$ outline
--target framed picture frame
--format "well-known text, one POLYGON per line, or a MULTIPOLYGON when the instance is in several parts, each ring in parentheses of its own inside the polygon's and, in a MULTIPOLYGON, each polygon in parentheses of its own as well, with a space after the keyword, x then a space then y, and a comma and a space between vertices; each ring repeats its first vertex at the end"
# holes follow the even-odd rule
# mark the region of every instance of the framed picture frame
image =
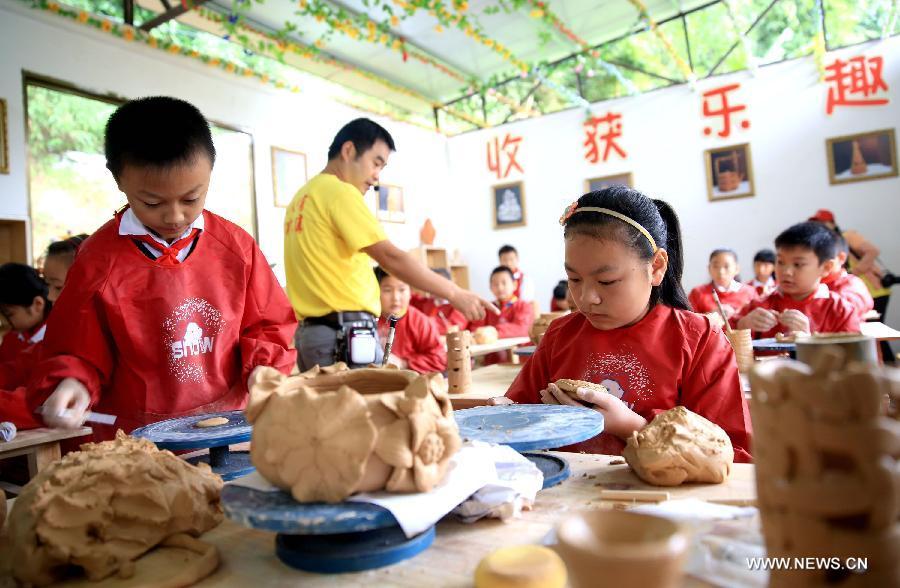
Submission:
POLYGON ((630 187, 634 187, 632 171, 623 173, 586 179, 584 185, 585 193, 592 192, 616 185, 620 185, 630 187))
POLYGON ((388 184, 379 184, 376 191, 375 212, 377 219, 385 222, 398 223, 405 223, 405 204, 403 191, 402 187, 388 184))
POLYGON ((717 201, 754 196, 755 192, 751 152, 749 143, 733 145, 705 150, 705 162, 707 182, 708 201, 717 201))
POLYGON ((826 139, 826 148, 828 165, 829 183, 833 185, 881 179, 898 176, 898 168, 895 135, 895 128, 871 131, 826 139))
POLYGON ((492 203, 494 230, 526 226, 526 209, 524 183, 520 181, 492 186, 492 203))
POLYGON ((0 98, 0 174, 10 174, 8 141, 7 126, 7 104, 5 99, 0 98))
POLYGON ((308 181, 307 158, 305 153, 275 146, 271 146, 272 176, 274 199, 274 206, 286 208, 290 203, 296 193, 308 181))

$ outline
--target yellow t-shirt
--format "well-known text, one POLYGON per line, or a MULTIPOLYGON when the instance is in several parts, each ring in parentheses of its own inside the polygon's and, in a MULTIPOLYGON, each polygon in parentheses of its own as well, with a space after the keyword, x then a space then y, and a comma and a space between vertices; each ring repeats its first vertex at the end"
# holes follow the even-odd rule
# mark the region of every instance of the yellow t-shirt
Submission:
POLYGON ((330 174, 320 173, 298 191, 286 210, 285 223, 284 256, 286 267, 287 293, 298 320, 309 317, 323 316, 335 311, 367 311, 378 317, 380 313, 380 291, 368 255, 360 250, 386 239, 383 228, 366 205, 358 189, 330 174))

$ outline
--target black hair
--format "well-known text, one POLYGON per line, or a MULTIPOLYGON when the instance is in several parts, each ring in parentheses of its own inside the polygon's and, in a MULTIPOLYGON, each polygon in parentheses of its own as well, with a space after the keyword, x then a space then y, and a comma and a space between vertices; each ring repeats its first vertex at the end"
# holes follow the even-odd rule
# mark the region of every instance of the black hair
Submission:
POLYGON ((383 140, 391 151, 396 151, 394 140, 388 131, 380 125, 367 118, 357 118, 343 126, 335 136, 328 150, 328 161, 332 160, 339 156, 342 147, 348 140, 353 143, 358 157, 368 150, 379 140, 383 140))
POLYGON ((774 264, 776 261, 776 257, 775 252, 770 249, 762 249, 755 254, 753 259, 754 263, 759 262, 769 263, 774 264))
POLYGON ((849 256, 850 252, 848 243, 845 237, 841 233, 834 232, 836 241, 835 245, 836 249, 836 254, 843 253, 849 256))
POLYGON ((498 257, 503 255, 507 253, 513 253, 519 255, 516 249, 513 245, 506 244, 501 247, 498 251, 498 257))
POLYGON ((4 305, 28 307, 32 305, 35 297, 42 297, 45 303, 44 316, 48 314, 52 305, 48 298, 49 286, 39 274, 35 268, 21 263, 10 262, 0 265, 0 304, 4 305))
POLYGON ((156 96, 132 100, 119 107, 109 118, 105 131, 105 150, 108 168, 115 178, 119 177, 126 164, 162 168, 193 162, 199 153, 205 153, 213 165, 216 153, 208 122, 197 108, 188 102, 170 97, 156 96))
POLYGON ((383 279, 390 276, 381 266, 374 266, 374 271, 375 277, 380 285, 383 279))
POLYGON ((823 224, 815 221, 806 221, 792 226, 778 235, 775 241, 776 249, 792 247, 802 247, 812 250, 817 257, 820 265, 837 256, 837 234, 823 224))
POLYGON ((736 262, 738 262, 738 257, 737 253, 733 250, 728 248, 719 248, 712 251, 709 257, 710 263, 716 256, 726 254, 731 255, 736 262))
MULTIPOLYGON (((624 215, 638 223, 652 236, 658 247, 668 252, 668 266, 660 286, 653 287, 650 300, 651 306, 659 302, 671 307, 687 310, 692 310, 682 285, 683 259, 680 225, 675 211, 664 201, 651 198, 632 188, 616 185, 585 194, 578 199, 575 208, 588 207, 606 208, 624 215)), ((613 216, 593 211, 571 215, 564 223, 564 236, 568 238, 579 234, 601 239, 613 238, 629 246, 643 259, 649 261, 653 258, 654 252, 648 239, 637 229, 613 216)))
POLYGON ((568 284, 568 280, 560 280, 553 290, 553 298, 557 300, 565 299, 567 295, 568 284))
POLYGON ((451 275, 449 271, 445 268, 440 267, 438 268, 432 268, 432 271, 443 277, 448 280, 452 280, 451 275))
POLYGON ((48 246, 45 257, 70 255, 74 257, 83 241, 89 238, 87 234, 82 233, 82 234, 72 236, 60 241, 53 242, 48 246))
POLYGON ((515 282, 515 277, 513 272, 508 266, 501 265, 493 269, 490 275, 491 279, 495 274, 507 273, 512 281, 515 282))

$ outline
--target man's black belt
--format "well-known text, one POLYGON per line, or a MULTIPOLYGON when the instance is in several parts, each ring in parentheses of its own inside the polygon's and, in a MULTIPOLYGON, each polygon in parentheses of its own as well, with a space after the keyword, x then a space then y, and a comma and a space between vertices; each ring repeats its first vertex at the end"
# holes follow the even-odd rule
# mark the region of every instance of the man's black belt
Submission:
POLYGON ((335 312, 322 316, 304 318, 303 325, 324 325, 336 330, 341 329, 342 324, 365 322, 374 324, 377 323, 376 318, 373 314, 363 311, 346 311, 342 312, 335 312))

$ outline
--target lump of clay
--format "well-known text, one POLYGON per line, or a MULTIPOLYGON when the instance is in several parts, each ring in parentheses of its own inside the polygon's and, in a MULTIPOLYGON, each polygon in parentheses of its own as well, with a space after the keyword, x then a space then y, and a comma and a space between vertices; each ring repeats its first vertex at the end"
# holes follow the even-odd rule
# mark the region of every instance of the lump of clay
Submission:
POLYGON ((598 392, 609 393, 608 389, 603 385, 581 380, 565 379, 560 379, 555 382, 555 385, 573 399, 586 406, 592 406, 592 404, 581 399, 577 393, 578 388, 587 388, 598 392))
POLYGON ((734 457, 731 441, 722 428, 683 407, 679 406, 657 415, 650 424, 632 434, 623 451, 623 456, 635 473, 644 481, 657 486, 675 486, 687 482, 712 483, 723 483, 728 477, 734 457))
POLYGON ((193 466, 168 451, 159 451, 151 441, 126 436, 120 430, 115 440, 84 444, 81 451, 70 453, 41 472, 27 484, 13 506, 9 522, 13 551, 13 575, 24 584, 43 586, 59 581, 75 568, 81 568, 90 580, 100 580, 117 573, 124 577, 134 570, 133 561, 170 537, 182 533, 198 536, 219 524, 223 513, 219 502, 223 481, 204 464, 193 466))
POLYGON ((259 370, 250 388, 250 400, 245 414, 253 425, 251 459, 260 474, 277 486, 288 491, 300 502, 338 502, 357 492, 384 490, 392 492, 427 492, 443 479, 451 457, 460 447, 461 442, 443 377, 438 374, 424 376, 408 370, 374 368, 351 370, 342 365, 333 368, 314 369, 296 376, 286 377, 275 369, 259 370))
POLYGON ((492 326, 484 326, 477 328, 473 335, 474 342, 479 345, 495 343, 499 340, 499 335, 497 329, 492 326))

